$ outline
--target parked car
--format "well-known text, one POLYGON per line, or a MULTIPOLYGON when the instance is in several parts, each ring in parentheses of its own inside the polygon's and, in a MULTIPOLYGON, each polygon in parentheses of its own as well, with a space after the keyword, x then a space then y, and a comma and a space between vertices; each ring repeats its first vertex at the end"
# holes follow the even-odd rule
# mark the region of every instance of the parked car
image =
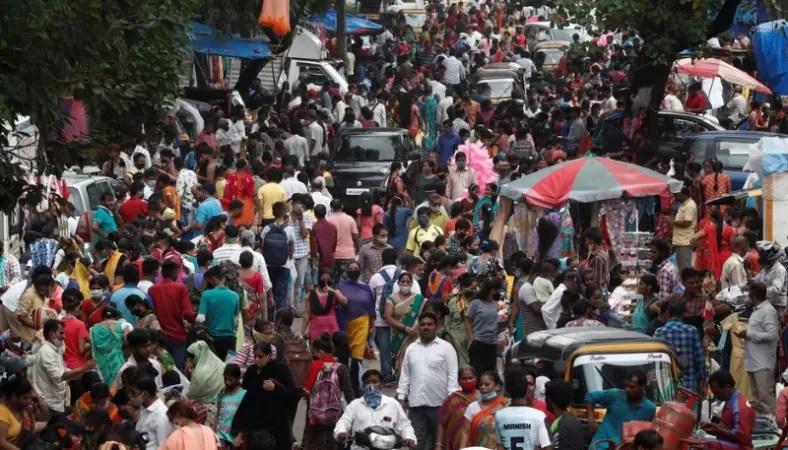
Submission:
MULTIPOLYGON (((615 388, 622 389, 626 374, 633 369, 642 369, 648 376, 647 397, 658 404, 673 398, 676 382, 679 378, 679 367, 677 357, 670 346, 664 341, 638 332, 615 328, 599 327, 570 327, 530 333, 519 343, 514 345, 505 356, 507 366, 520 365, 540 367, 541 373, 551 378, 562 378, 573 386, 574 392, 571 409, 581 418, 585 417, 584 397, 587 392, 615 388)), ((606 411, 601 407, 595 409, 595 420, 601 421, 606 411)))
POLYGON ((332 169, 333 186, 328 189, 334 198, 342 199, 345 207, 354 209, 360 205, 360 195, 365 192, 385 191, 391 163, 395 161, 401 162, 405 171, 410 161, 418 160, 421 156, 407 130, 396 128, 342 128, 335 139, 335 147, 329 162, 332 169))
POLYGON ((679 151, 689 161, 694 161, 702 164, 707 157, 722 162, 725 172, 731 177, 732 187, 734 191, 741 189, 749 174, 742 169, 749 159, 749 150, 751 145, 757 143, 761 138, 783 136, 777 134, 764 132, 735 130, 719 130, 698 133, 694 135, 686 137, 679 151))
MULTIPOLYGON (((678 151, 688 137, 703 132, 725 130, 714 117, 685 112, 665 111, 660 110, 657 115, 658 156, 673 157, 678 156, 678 151)), ((600 124, 612 125, 620 130, 623 125, 623 112, 616 111, 601 117, 600 124)), ((598 130, 603 130, 608 127, 600 126, 598 130)), ((602 142, 595 137, 595 142, 602 142)))
POLYGON ((105 176, 85 175, 66 172, 63 176, 69 191, 69 200, 75 207, 75 214, 80 215, 86 211, 95 211, 100 204, 100 199, 103 194, 108 192, 112 193, 117 197, 119 193, 126 192, 124 185, 121 181, 105 176))
POLYGON ((590 36, 585 28, 579 25, 573 24, 567 24, 563 26, 557 26, 548 21, 527 23, 524 27, 524 31, 526 35, 528 49, 533 52, 536 46, 541 43, 554 40, 572 42, 574 34, 578 34, 582 43, 590 40, 590 36))

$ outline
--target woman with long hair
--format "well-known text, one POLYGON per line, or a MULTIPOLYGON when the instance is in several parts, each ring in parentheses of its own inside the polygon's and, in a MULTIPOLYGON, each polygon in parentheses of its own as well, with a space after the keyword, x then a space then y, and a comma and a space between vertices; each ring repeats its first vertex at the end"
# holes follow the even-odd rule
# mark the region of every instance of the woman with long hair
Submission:
POLYGON ((167 416, 174 427, 173 430, 159 450, 215 450, 218 448, 216 435, 210 427, 200 424, 196 422, 198 414, 186 401, 179 400, 171 404, 167 411, 167 416))
POLYGON ((465 319, 471 329, 469 352, 470 364, 480 373, 490 370, 495 370, 496 366, 497 344, 497 317, 498 305, 497 301, 501 296, 502 282, 499 278, 489 278, 481 284, 477 297, 470 304, 465 313, 465 319))
POLYGON ((496 445, 497 437, 494 418, 497 411, 508 406, 509 402, 507 398, 501 394, 502 382, 497 372, 490 370, 482 373, 479 379, 479 395, 477 400, 469 404, 464 413, 466 424, 462 431, 461 448, 469 447, 482 447, 491 448, 496 445))
POLYGON ((391 199, 395 196, 399 197, 404 205, 411 205, 411 196, 405 179, 402 172, 402 164, 397 161, 392 162, 390 167, 386 189, 386 198, 391 199))
MULTIPOLYGON (((721 197, 731 192, 732 188, 731 179, 728 175, 724 173, 723 167, 724 167, 721 161, 716 160, 712 162, 712 173, 706 175, 703 182, 704 186, 704 199, 707 201, 721 197)), ((720 208, 723 212, 728 209, 728 205, 721 205, 720 208)))
POLYGON ((368 192, 363 192, 360 197, 361 201, 361 207, 357 209, 356 216, 357 226, 359 230, 362 245, 371 242, 373 235, 373 228, 375 224, 384 222, 384 213, 383 209, 374 198, 372 194, 368 192))
POLYGON ((698 225, 698 231, 693 237, 693 242, 697 244, 695 264, 695 268, 699 270, 708 270, 713 274, 716 280, 720 279, 722 267, 719 263, 719 243, 723 237, 723 222, 721 212, 707 208, 705 216, 698 225))
POLYGON ((324 268, 320 272, 318 287, 313 289, 307 293, 304 299, 304 303, 305 307, 302 328, 302 334, 305 334, 308 330, 311 341, 318 340, 323 333, 327 333, 331 335, 340 329, 337 319, 336 312, 337 304, 344 306, 347 305, 347 299, 340 291, 333 289, 333 274, 330 269, 324 268))
POLYGON ((464 415, 466 410, 469 405, 477 400, 479 396, 477 389, 478 380, 475 370, 470 366, 463 366, 459 375, 459 384, 461 389, 450 394, 443 403, 438 414, 438 427, 436 431, 436 437, 435 441, 442 444, 442 450, 458 450, 463 447, 461 441, 463 428, 466 423, 464 415))
POLYGON ((419 336, 416 327, 417 320, 426 302, 421 294, 415 294, 412 289, 414 281, 412 275, 407 272, 402 272, 398 278, 397 283, 398 290, 385 300, 384 320, 391 328, 391 343, 390 348, 393 355, 397 355, 396 360, 400 361, 405 348, 419 336))
POLYGON ((33 400, 36 395, 31 384, 30 384, 22 373, 8 375, 8 378, 2 383, 2 390, 3 396, 0 400, 0 448, 7 449, 18 449, 23 432, 32 430, 24 430, 26 424, 32 423, 32 419, 26 420, 26 416, 33 406, 33 400))

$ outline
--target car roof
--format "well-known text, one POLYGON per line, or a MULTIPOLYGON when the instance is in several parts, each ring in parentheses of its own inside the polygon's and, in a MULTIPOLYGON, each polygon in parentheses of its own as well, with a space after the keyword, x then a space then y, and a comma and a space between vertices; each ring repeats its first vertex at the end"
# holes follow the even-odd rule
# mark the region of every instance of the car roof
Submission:
POLYGON ((338 136, 343 135, 368 135, 373 134, 385 136, 401 135, 407 133, 407 130, 399 128, 390 128, 378 127, 368 128, 348 127, 339 129, 338 136))
POLYGON ((479 82, 495 80, 506 80, 517 81, 517 74, 511 71, 498 70, 494 71, 489 71, 482 73, 477 73, 470 77, 470 81, 473 83, 475 82, 479 82))
POLYGON ((490 71, 505 71, 516 72, 525 69, 518 64, 514 62, 503 62, 501 63, 491 63, 479 68, 479 70, 490 71))
POLYGON ((550 330, 540 331, 529 334, 521 343, 517 353, 524 356, 537 355, 541 359, 546 359, 555 361, 566 359, 581 346, 594 344, 629 343, 647 342, 651 343, 664 341, 638 332, 616 328, 602 327, 568 327, 550 330))
POLYGON ((784 137, 784 135, 775 133, 746 130, 717 130, 715 131, 706 131, 694 134, 691 138, 700 139, 714 139, 722 137, 737 138, 747 138, 758 139, 768 137, 784 137))
POLYGON ((62 177, 68 186, 72 186, 87 185, 92 183, 92 182, 104 180, 112 180, 112 178, 106 176, 100 175, 81 174, 73 172, 64 172, 62 177))

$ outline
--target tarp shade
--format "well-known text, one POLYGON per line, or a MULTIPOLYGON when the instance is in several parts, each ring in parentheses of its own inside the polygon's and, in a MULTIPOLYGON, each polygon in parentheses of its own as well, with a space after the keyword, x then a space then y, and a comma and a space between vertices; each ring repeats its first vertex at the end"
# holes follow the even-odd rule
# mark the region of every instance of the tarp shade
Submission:
POLYGON ((753 38, 753 50, 759 72, 759 76, 772 90, 776 95, 788 95, 788 22, 780 20, 757 25, 753 38))
MULTIPOLYGON (((346 14, 346 33, 359 35, 368 34, 375 34, 383 31, 383 27, 379 24, 354 15, 346 14)), ((330 10, 322 14, 315 14, 311 16, 308 21, 318 26, 321 26, 331 31, 336 31, 337 22, 336 11, 330 10)))
POLYGON ((192 22, 192 36, 186 47, 191 51, 208 55, 213 55, 239 58, 244 59, 261 59, 270 58, 271 55, 270 50, 266 41, 254 39, 244 39, 224 36, 214 32, 212 28, 206 25, 196 22, 192 22))

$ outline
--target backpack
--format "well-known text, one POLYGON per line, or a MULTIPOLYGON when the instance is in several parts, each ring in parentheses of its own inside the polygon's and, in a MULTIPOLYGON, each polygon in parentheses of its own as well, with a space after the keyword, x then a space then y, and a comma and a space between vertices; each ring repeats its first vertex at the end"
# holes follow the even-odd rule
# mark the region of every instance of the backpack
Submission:
POLYGON ((289 251, 288 237, 284 227, 276 224, 270 224, 268 231, 265 236, 263 243, 262 253, 267 265, 277 267, 284 266, 287 262, 289 251))
POLYGON ((293 333, 287 334, 278 334, 283 342, 282 357, 290 370, 295 386, 302 387, 310 371, 312 362, 312 356, 308 348, 305 340, 300 336, 293 333))
POLYGON ((311 425, 335 425, 343 413, 341 399, 342 391, 341 393, 338 371, 340 364, 335 362, 330 366, 321 368, 314 386, 310 393, 308 419, 311 425))
POLYGON ((398 279, 402 271, 400 268, 396 268, 393 277, 389 277, 388 273, 383 268, 378 272, 384 280, 385 283, 382 290, 381 295, 380 302, 378 308, 381 318, 384 316, 386 300, 393 294, 394 284, 398 279))

